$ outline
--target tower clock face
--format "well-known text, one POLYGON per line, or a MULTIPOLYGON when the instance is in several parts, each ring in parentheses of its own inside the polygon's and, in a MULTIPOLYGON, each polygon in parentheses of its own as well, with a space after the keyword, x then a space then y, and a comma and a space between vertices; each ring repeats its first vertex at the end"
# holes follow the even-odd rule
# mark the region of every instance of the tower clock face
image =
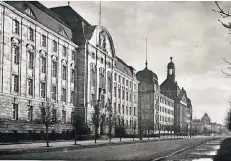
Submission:
POLYGON ((169 74, 172 75, 173 73, 173 69, 169 69, 169 74))

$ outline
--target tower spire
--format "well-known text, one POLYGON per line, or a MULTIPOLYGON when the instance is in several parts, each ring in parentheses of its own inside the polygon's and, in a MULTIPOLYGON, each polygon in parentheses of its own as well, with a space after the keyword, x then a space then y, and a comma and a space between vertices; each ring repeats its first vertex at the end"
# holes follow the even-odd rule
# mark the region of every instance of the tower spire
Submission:
POLYGON ((100 2, 99 15, 99 25, 101 25, 101 0, 100 2))
POLYGON ((147 68, 147 63, 148 65, 147 60, 147 37, 146 39, 146 57, 145 68, 147 68))
POLYGON ((70 5, 70 1, 68 1, 68 7, 70 5))
POLYGON ((174 57, 170 57, 171 63, 173 58, 174 57))

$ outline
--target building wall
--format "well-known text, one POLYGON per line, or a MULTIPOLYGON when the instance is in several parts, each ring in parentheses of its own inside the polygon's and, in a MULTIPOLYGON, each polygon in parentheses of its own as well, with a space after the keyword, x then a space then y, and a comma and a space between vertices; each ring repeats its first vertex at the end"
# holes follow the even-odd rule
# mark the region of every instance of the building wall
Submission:
MULTIPOLYGON (((118 118, 119 117, 124 119, 125 126, 129 134, 132 130, 131 121, 137 120, 138 112, 138 82, 135 77, 130 76, 117 69, 115 64, 116 60, 115 53, 113 53, 113 46, 109 34, 103 27, 99 26, 94 30, 94 32, 91 39, 86 43, 87 53, 86 55, 87 59, 87 67, 86 65, 87 73, 87 79, 86 100, 86 122, 94 133, 94 125, 92 121, 94 110, 94 106, 99 98, 100 74, 103 72, 104 75, 105 85, 104 101, 102 106, 106 108, 101 108, 101 115, 105 114, 104 126, 103 130, 105 135, 108 131, 108 124, 109 111, 108 113, 109 102, 111 102, 113 116, 118 118), (100 32, 106 35, 106 50, 102 49, 97 42, 100 35, 99 36, 100 32), (94 88, 91 84, 91 71, 93 67, 96 75, 96 85, 94 88), (111 93, 108 88, 109 82, 111 87, 111 93), (122 94, 123 90, 125 94, 123 99, 122 94), (118 92, 120 88, 120 99, 118 92), (107 81, 108 77, 110 77, 110 81, 107 81), (124 107, 124 111, 123 113, 122 107, 124 107), (116 95, 114 94, 116 89, 116 95), (128 101, 127 98, 127 93, 128 95, 128 101), (119 104, 120 106, 120 112, 119 109, 119 104), (118 80, 120 76, 120 81, 118 80), (124 78, 124 83, 122 82, 124 78), (130 82, 127 84, 126 82, 130 82)), ((83 56, 81 59, 85 59, 83 56)), ((84 52, 82 50, 80 53, 84 52)))
MULTIPOLYGON (((1 82, 0 87, 0 107, 1 109, 0 118, 6 120, 11 121, 13 118, 13 103, 18 104, 18 120, 28 120, 28 107, 33 106, 33 119, 35 119, 42 102, 51 101, 59 114, 62 115, 62 110, 66 110, 66 123, 70 122, 70 118, 73 105, 71 101, 71 91, 74 91, 74 83, 71 82, 71 69, 75 69, 76 64, 74 59, 72 61, 72 51, 76 51, 77 45, 76 45, 65 38, 61 35, 54 32, 38 23, 32 19, 2 2, 0 5, 0 17, 1 43, 0 58, 1 67, 0 78, 1 82), (15 64, 12 49, 13 46, 19 46, 19 64, 15 64), (12 75, 17 75, 19 78, 19 88, 18 92, 14 92, 14 83, 12 75), (61 75, 61 66, 66 64, 67 70, 67 78, 64 82, 61 75), (52 72, 52 60, 57 62, 57 77, 52 77, 51 70, 52 72), (19 34, 13 33, 13 20, 16 19, 19 23, 19 34), (46 58, 46 72, 42 74, 41 67, 41 57, 46 58), (56 100, 51 99, 51 89, 52 85, 56 85, 57 88, 56 93, 56 100), (34 31, 34 41, 30 41, 28 38, 28 28, 31 27, 34 31), (34 58, 33 65, 33 69, 29 69, 29 54, 30 50, 33 54, 34 58), (47 83, 45 89, 46 93, 45 98, 41 98, 41 82, 47 83), (66 88, 66 102, 61 101, 61 88, 66 88), (33 79, 32 88, 32 95, 28 94, 28 79, 33 79), (46 47, 42 47, 41 42, 41 36, 43 33, 46 37, 46 47), (62 57, 62 48, 63 44, 67 49, 67 57, 62 57), (58 48, 57 52, 53 52, 53 40, 56 40, 58 44, 57 48, 58 48)), ((10 131, 16 129, 20 131, 15 125, 14 128, 5 130, 10 131)), ((16 126, 17 121, 14 121, 16 126)), ((57 127, 59 131, 61 130, 57 127)))

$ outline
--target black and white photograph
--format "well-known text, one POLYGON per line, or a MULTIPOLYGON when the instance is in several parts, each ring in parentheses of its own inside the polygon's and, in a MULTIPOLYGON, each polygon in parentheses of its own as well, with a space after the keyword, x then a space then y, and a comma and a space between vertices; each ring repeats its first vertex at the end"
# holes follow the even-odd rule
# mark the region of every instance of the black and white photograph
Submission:
POLYGON ((89 161, 231 161, 231 1, 91 1, 51 1, 0 1, 0 160, 66 160, 89 161))

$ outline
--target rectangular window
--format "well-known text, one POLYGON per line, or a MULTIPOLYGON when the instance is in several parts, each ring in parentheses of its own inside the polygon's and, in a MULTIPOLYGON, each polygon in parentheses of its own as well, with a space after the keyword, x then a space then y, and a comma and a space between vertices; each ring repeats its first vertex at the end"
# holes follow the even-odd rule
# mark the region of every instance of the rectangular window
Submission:
POLYGON ((72 60, 75 60, 75 51, 73 49, 72 54, 72 60))
POLYGON ((118 104, 118 113, 121 113, 120 104, 118 104))
POLYGON ((62 110, 62 123, 66 123, 66 111, 64 110, 62 110))
POLYGON ((114 113, 116 113, 116 103, 114 103, 114 113))
POLYGON ((73 84, 74 80, 74 70, 72 68, 71 73, 71 81, 73 84))
POLYGON ((123 78, 123 82, 122 80, 123 86, 125 83, 125 78, 123 78))
POLYGON ((52 88, 52 99, 55 100, 56 100, 56 86, 53 85, 52 88))
POLYGON ((47 42, 46 41, 46 36, 44 35, 42 35, 42 42, 41 43, 43 47, 46 47, 47 42))
POLYGON ((118 98, 121 98, 121 91, 122 90, 118 89, 118 98))
POLYGON ((132 112, 132 108, 130 106, 130 112, 129 110, 131 116, 132 112))
POLYGON ((126 115, 128 115, 128 106, 126 106, 126 115))
POLYGON ((19 34, 19 22, 16 20, 14 20, 13 23, 13 33, 18 34, 19 34))
POLYGON ((13 120, 18 120, 18 104, 13 103, 12 106, 13 104, 12 110, 13 120))
POLYGON ((130 93, 130 102, 132 102, 132 93, 130 93))
POLYGON ((136 107, 134 107, 134 116, 136 116, 136 107))
POLYGON ((28 29, 28 38, 30 41, 34 41, 34 31, 30 26, 28 29))
POLYGON ((33 69, 33 66, 34 54, 30 52, 28 52, 29 60, 28 59, 29 62, 28 63, 29 69, 33 69))
POLYGON ((122 94, 122 99, 126 98, 125 97, 124 94, 125 96, 125 91, 123 89, 122 94))
POLYGON ((117 97, 117 89, 118 88, 114 87, 114 97, 117 97))
POLYGON ((57 52, 57 46, 58 46, 56 41, 54 39, 53 41, 53 51, 56 52, 57 52))
POLYGON ((32 121, 33 119, 33 106, 28 106, 28 121, 32 121))
POLYGON ((16 64, 19 64, 19 47, 13 46, 12 48, 12 52, 14 60, 15 65, 16 64))
POLYGON ((66 57, 67 55, 67 49, 64 45, 63 47, 63 51, 61 52, 63 52, 63 56, 66 57))
POLYGON ((122 105, 122 114, 124 114, 124 105, 122 105))
POLYGON ((66 102, 66 89, 64 88, 62 88, 61 99, 63 102, 66 102))
POLYGON ((53 61, 52 62, 52 75, 53 77, 57 77, 57 62, 53 61))
POLYGON ((128 80, 126 80, 126 86, 128 86, 128 80))
POLYGON ((42 73, 46 73, 46 58, 45 57, 41 57, 41 67, 42 73))
POLYGON ((117 75, 118 74, 114 73, 114 78, 115 82, 117 79, 117 75))
POLYGON ((126 101, 128 101, 128 92, 126 92, 126 101))
POLYGON ((32 79, 28 79, 28 93, 29 95, 33 95, 33 80, 32 79))
POLYGON ((121 78, 119 74, 118 80, 119 78, 119 83, 121 83, 121 78))
POLYGON ((74 91, 71 91, 71 103, 74 103, 74 91))
POLYGON ((132 88, 132 82, 130 82, 130 88, 132 88))
POLYGON ((67 69, 66 66, 63 65, 62 70, 62 79, 65 80, 66 80, 67 69))
POLYGON ((19 90, 19 79, 18 75, 13 75, 13 88, 14 92, 18 92, 19 90))
POLYGON ((46 86, 44 82, 41 82, 40 84, 41 88, 40 86, 41 90, 40 88, 40 94, 42 98, 45 98, 46 92, 45 86, 46 88, 46 86))

